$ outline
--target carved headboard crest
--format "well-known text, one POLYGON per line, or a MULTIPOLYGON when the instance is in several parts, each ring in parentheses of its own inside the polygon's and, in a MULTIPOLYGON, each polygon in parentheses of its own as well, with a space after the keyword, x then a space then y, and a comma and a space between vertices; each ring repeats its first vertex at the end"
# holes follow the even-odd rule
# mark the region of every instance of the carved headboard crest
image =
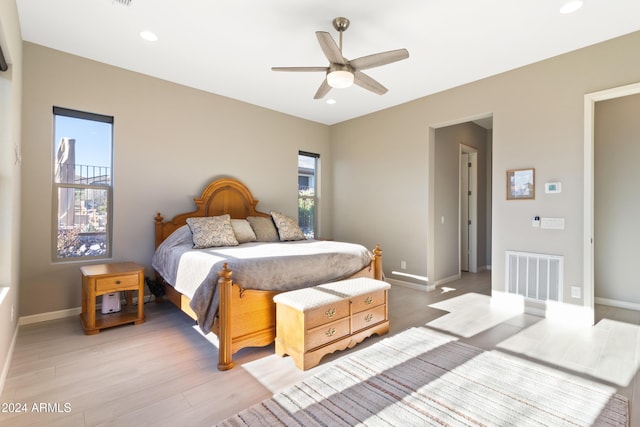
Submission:
POLYGON ((222 178, 212 182, 205 188, 200 197, 193 198, 197 209, 192 212, 179 214, 170 220, 165 222, 163 217, 159 212, 155 218, 155 247, 157 248, 161 242, 177 229, 186 223, 186 219, 192 217, 197 217, 216 216, 226 214, 230 214, 231 218, 238 219, 243 219, 249 216, 261 216, 268 217, 271 215, 255 210, 258 200, 254 198, 250 191, 244 184, 237 180, 232 178, 222 178))

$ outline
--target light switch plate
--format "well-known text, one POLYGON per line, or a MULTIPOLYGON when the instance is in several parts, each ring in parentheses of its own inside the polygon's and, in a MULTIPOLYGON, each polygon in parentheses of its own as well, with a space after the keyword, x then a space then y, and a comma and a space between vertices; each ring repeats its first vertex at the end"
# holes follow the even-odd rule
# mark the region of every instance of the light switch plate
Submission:
POLYGON ((541 220, 541 228, 546 229, 564 229, 565 227, 565 218, 548 218, 542 217, 541 220))

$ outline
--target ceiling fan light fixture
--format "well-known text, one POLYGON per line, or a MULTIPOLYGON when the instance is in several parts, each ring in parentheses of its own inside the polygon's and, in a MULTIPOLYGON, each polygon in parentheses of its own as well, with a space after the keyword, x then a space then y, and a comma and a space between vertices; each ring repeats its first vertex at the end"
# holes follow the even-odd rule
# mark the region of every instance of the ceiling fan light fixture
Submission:
POLYGON ((343 70, 337 70, 330 72, 327 76, 327 83, 333 88, 346 88, 351 86, 354 82, 354 74, 349 71, 343 70))

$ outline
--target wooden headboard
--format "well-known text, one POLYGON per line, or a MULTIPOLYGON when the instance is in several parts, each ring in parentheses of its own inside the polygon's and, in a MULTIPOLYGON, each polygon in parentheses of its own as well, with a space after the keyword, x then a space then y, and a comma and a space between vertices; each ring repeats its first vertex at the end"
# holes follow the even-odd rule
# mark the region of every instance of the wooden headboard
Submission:
POLYGON ((244 219, 250 216, 257 216, 270 217, 270 215, 256 210, 255 208, 258 202, 244 184, 234 178, 222 178, 212 182, 205 188, 200 197, 194 198, 196 211, 179 214, 169 221, 164 222, 163 216, 158 212, 155 218, 155 245, 156 249, 172 232, 186 224, 186 219, 192 217, 202 217, 228 214, 234 219, 244 219))

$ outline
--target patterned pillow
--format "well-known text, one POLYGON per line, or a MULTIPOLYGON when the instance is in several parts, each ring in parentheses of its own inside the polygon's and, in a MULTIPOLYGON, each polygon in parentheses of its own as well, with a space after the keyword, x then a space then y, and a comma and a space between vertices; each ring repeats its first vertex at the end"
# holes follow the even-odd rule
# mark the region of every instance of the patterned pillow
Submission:
POLYGON ((262 242, 275 242, 279 241, 279 236, 272 219, 267 217, 249 216, 247 219, 251 227, 255 233, 257 238, 257 241, 262 242))
POLYGON ((256 241, 257 239, 256 235, 248 221, 245 219, 231 219, 231 224, 233 228, 234 233, 239 243, 244 243, 256 241))
POLYGON ((210 217, 193 217, 186 220, 193 234, 194 248, 204 248, 224 246, 236 246, 239 244, 236 238, 231 224, 230 215, 226 214, 225 215, 210 217))
POLYGON ((299 227, 296 220, 292 218, 281 213, 272 211, 271 214, 275 224, 278 230, 279 236, 281 241, 285 241, 302 240, 306 239, 304 234, 299 227))

